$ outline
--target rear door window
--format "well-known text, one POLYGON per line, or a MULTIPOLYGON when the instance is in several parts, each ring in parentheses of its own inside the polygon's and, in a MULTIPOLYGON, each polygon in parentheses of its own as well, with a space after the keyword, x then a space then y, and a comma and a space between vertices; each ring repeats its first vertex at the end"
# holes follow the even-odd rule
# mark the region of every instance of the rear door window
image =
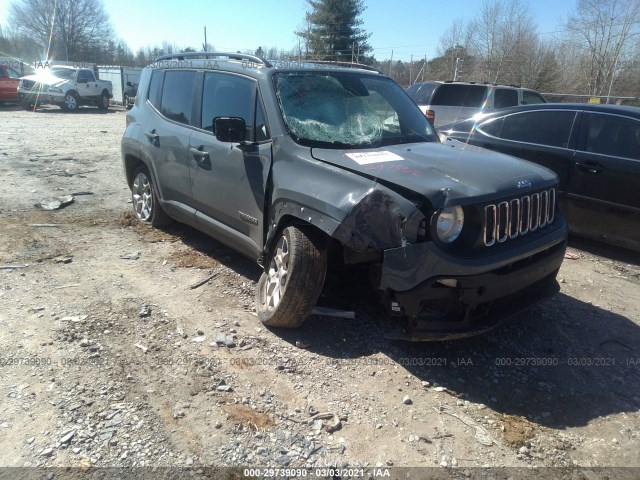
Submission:
POLYGON ((192 125, 193 94, 195 83, 196 71, 166 71, 162 88, 161 107, 161 113, 168 119, 187 125, 192 125))
POLYGON ((557 147, 567 148, 576 113, 575 111, 540 110, 538 111, 524 112, 506 116, 505 119, 501 137, 504 139, 557 147))
POLYGON ((488 94, 488 87, 481 85, 472 85, 450 84, 445 83, 438 86, 433 93, 430 105, 437 105, 462 107, 481 108, 488 94))
POLYGON ((599 154, 636 159, 640 159, 640 122, 615 115, 597 114, 586 114, 587 128, 586 151, 599 154))
POLYGON ((95 81, 95 77, 91 71, 87 70, 80 70, 78 73, 77 81, 79 82, 83 82, 85 81, 90 82, 94 82, 95 81))
POLYGON ((518 93, 516 89, 512 89, 496 88, 494 95, 494 108, 497 109, 505 108, 518 105, 518 93))

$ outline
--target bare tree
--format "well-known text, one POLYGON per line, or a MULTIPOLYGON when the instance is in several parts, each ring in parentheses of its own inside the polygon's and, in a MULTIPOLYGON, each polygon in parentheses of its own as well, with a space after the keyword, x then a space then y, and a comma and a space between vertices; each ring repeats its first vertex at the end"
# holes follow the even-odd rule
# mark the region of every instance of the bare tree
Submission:
POLYGON ((471 21, 468 27, 468 46, 471 52, 479 61, 480 70, 477 74, 481 80, 492 82, 504 81, 503 77, 511 76, 518 63, 518 50, 522 50, 536 36, 536 28, 531 11, 521 0, 484 0, 481 9, 476 18, 471 21))
POLYGON ((631 51, 634 45, 633 40, 640 32, 638 25, 640 18, 640 0, 579 0, 576 12, 568 21, 566 27, 570 37, 566 41, 575 45, 580 54, 580 69, 591 95, 602 95, 607 94, 620 71, 619 62, 631 57, 631 51))
POLYGON ((472 66, 472 59, 468 54, 468 50, 467 46, 470 42, 469 34, 470 30, 463 20, 458 19, 450 26, 440 38, 437 50, 437 57, 432 62, 432 78, 438 80, 459 80, 469 76, 461 74, 462 72, 469 73, 472 66))
POLYGON ((9 7, 9 22, 18 34, 34 39, 43 49, 49 53, 49 58, 72 60, 86 60, 100 55, 108 41, 113 39, 113 33, 108 16, 101 0, 16 0, 9 7))

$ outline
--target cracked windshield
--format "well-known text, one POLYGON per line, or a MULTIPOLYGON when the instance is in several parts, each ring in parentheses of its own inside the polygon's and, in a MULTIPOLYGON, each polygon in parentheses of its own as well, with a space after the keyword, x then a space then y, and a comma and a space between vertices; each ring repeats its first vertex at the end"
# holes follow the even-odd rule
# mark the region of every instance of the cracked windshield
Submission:
POLYGON ((287 128, 297 142, 314 146, 346 148, 358 148, 405 143, 438 141, 433 129, 424 115, 420 114, 413 103, 395 83, 387 79, 348 73, 315 73, 278 73, 275 81, 279 103, 287 128))

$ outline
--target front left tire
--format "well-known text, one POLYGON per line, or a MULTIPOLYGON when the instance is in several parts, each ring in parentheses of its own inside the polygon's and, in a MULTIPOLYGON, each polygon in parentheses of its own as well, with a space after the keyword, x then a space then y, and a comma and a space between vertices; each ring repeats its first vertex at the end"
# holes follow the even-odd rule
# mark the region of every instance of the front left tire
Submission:
POLYGON ((275 327, 292 328, 299 327, 310 314, 318 299, 324 283, 327 267, 327 253, 319 235, 311 231, 304 231, 294 225, 281 230, 267 269, 262 273, 256 288, 256 313, 264 325, 275 327))
POLYGON ((64 101, 61 106, 63 110, 68 112, 72 112, 77 110, 79 105, 78 102, 78 95, 74 92, 69 92, 65 94, 64 101))

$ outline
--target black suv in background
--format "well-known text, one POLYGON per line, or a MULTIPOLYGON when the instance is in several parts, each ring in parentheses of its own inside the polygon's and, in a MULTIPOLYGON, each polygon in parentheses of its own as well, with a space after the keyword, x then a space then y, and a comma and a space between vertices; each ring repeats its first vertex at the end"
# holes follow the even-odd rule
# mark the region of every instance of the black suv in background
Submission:
POLYGON ((499 109, 521 105, 537 104, 546 102, 543 96, 534 90, 513 86, 470 82, 429 81, 414 84, 408 88, 407 92, 416 103, 432 124, 437 127, 457 121, 467 119, 479 113, 487 113, 499 109))
POLYGON ((320 63, 270 62, 249 55, 202 52, 161 57, 142 72, 135 105, 127 115, 127 126, 122 141, 122 158, 136 216, 144 222, 159 226, 172 219, 191 225, 257 261, 264 270, 256 288, 256 309, 261 322, 274 327, 297 327, 308 317, 322 290, 328 265, 359 265, 383 305, 404 329, 401 338, 418 339, 450 338, 484 331, 506 316, 556 292, 555 278, 565 252, 567 227, 556 205, 557 176, 547 169, 511 157, 459 144, 442 144, 430 123, 400 86, 379 72, 320 63))
POLYGON ((128 110, 132 108, 135 101, 136 96, 138 87, 138 84, 128 81, 124 90, 123 95, 123 106, 127 108, 128 110))
POLYGON ((522 158, 542 165, 555 171, 560 178, 559 197, 571 231, 594 239, 640 251, 640 108, 590 104, 549 104, 516 107, 441 127, 439 132, 443 136, 522 158))

